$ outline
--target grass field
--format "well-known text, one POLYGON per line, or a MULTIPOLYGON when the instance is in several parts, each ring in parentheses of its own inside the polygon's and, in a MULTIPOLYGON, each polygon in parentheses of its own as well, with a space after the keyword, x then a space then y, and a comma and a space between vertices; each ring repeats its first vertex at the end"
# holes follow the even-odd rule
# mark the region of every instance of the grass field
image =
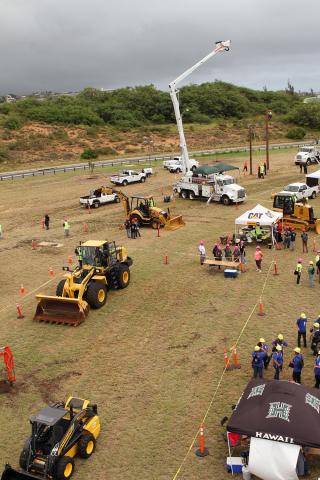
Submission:
MULTIPOLYGON (((187 226, 174 232, 161 231, 160 239, 153 230, 141 229, 142 239, 129 240, 120 226, 124 217, 121 205, 109 205, 88 213, 78 205, 79 196, 106 182, 106 171, 100 171, 91 176, 71 173, 2 183, 0 189, 0 217, 5 236, 0 242, 1 275, 0 279, 1 297, 0 301, 1 343, 10 345, 15 355, 17 382, 11 393, 0 395, 0 435, 1 443, 0 464, 7 462, 17 465, 20 448, 29 431, 28 417, 48 401, 65 399, 70 394, 87 398, 97 403, 102 423, 102 432, 95 455, 88 461, 77 459, 75 479, 172 480, 182 463, 177 479, 223 480, 229 477, 223 468, 227 450, 221 436, 220 418, 229 413, 251 376, 250 353, 261 335, 269 342, 281 331, 289 343, 285 364, 287 364, 296 340, 295 318, 304 310, 312 322, 318 315, 318 283, 313 290, 308 288, 306 271, 303 272, 302 287, 295 287, 293 272, 297 256, 302 253, 299 237, 296 252, 281 251, 276 254, 280 276, 267 275, 268 268, 274 258, 274 252, 265 249, 262 275, 255 273, 252 247, 247 248, 248 270, 235 281, 224 279, 222 272, 210 272, 199 264, 197 246, 200 239, 205 240, 208 254, 219 235, 234 232, 234 218, 257 203, 271 207, 270 194, 289 182, 304 179, 293 165, 291 152, 271 153, 271 173, 263 180, 241 176, 239 183, 246 187, 249 195, 247 203, 239 207, 178 200, 175 207, 170 206, 172 213, 183 215, 187 226), (34 291, 43 284, 52 281, 36 291, 52 294, 61 276, 61 269, 79 241, 87 238, 114 240, 128 247, 129 255, 133 257, 132 282, 128 289, 110 293, 107 305, 101 311, 92 311, 84 324, 75 329, 31 322, 35 307, 34 291), (194 454, 195 446, 188 450, 206 412, 205 430, 210 456, 199 460, 194 454), (223 353, 225 347, 229 349, 239 338, 238 351, 242 369, 224 375, 219 385, 224 366, 223 353), (62 248, 31 249, 31 239, 57 241, 63 244, 62 248), (267 316, 259 317, 256 311, 249 317, 265 283, 263 302, 267 316), (71 238, 63 238, 63 216, 68 216, 71 224, 71 238), (48 212, 52 220, 49 232, 41 229, 39 221, 48 212), (26 318, 16 319, 16 302, 21 302, 26 318), (20 284, 26 288, 25 297, 19 297, 20 284), (83 222, 89 225, 89 234, 83 235, 83 222), (52 280, 48 273, 50 267, 56 272, 52 280), (170 264, 165 265, 163 259, 167 253, 170 264), (247 321, 246 327, 239 340, 240 332, 247 321)), ((154 176, 144 184, 126 187, 129 193, 153 194, 158 204, 162 206, 162 195, 171 193, 174 177, 159 166, 154 176)), ((313 385, 313 359, 308 349, 305 354, 304 384, 313 385)), ((317 478, 320 465, 314 459, 311 480, 317 478)), ((303 255, 304 271, 315 254, 303 255)), ((316 214, 320 215, 320 197, 312 201, 316 214)), ((232 163, 242 166, 243 157, 232 156, 232 163)), ((292 371, 286 367, 281 377, 289 379, 292 371)), ((265 377, 273 378, 271 368, 265 377)))

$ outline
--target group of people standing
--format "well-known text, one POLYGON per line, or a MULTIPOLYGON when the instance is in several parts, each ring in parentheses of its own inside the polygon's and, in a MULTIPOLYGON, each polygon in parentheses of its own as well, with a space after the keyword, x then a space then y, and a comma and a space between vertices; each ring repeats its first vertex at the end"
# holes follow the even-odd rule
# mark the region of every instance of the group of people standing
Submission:
MULTIPOLYGON (((224 249, 221 244, 217 242, 214 246, 212 252, 215 260, 222 260, 240 262, 244 264, 246 255, 245 246, 245 242, 241 240, 239 244, 234 245, 233 250, 230 243, 226 243, 224 249)), ((200 257, 200 263, 202 266, 206 258, 206 251, 205 244, 202 239, 199 243, 198 250, 200 257)))
POLYGON ((140 230, 140 225, 138 219, 135 217, 131 219, 131 221, 128 219, 126 219, 125 223, 125 227, 128 239, 129 238, 130 238, 134 239, 138 237, 141 237, 140 230))
MULTIPOLYGON (((253 377, 263 378, 264 369, 268 369, 269 364, 272 360, 272 364, 274 371, 274 379, 279 381, 284 364, 284 351, 288 344, 284 339, 283 335, 280 333, 275 340, 273 340, 270 348, 262 336, 251 354, 252 359, 253 377)), ((301 350, 301 340, 303 340, 303 347, 307 349, 307 324, 308 320, 306 314, 302 312, 300 316, 296 321, 297 335, 297 346, 293 350, 293 354, 287 366, 292 369, 292 380, 297 383, 301 384, 301 376, 304 365, 304 359, 301 350)), ((313 368, 315 380, 314 388, 320 388, 320 314, 310 330, 310 342, 312 353, 315 358, 313 368)))
MULTIPOLYGON (((67 217, 64 217, 62 225, 64 233, 64 237, 65 235, 66 237, 70 235, 70 223, 67 217)), ((50 219, 49 214, 45 214, 45 215, 42 220, 42 227, 46 229, 47 230, 49 230, 50 226, 50 219)))

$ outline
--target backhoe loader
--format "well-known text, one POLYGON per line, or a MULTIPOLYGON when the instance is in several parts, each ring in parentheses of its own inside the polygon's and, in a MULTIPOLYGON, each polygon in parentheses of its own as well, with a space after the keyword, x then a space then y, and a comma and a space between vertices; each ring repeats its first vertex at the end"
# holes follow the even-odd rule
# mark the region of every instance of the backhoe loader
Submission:
POLYGON ((135 218, 143 227, 144 225, 151 226, 154 230, 163 227, 167 230, 175 230, 185 225, 181 215, 173 217, 171 217, 169 211, 167 212, 155 206, 154 200, 152 196, 131 196, 130 198, 121 192, 116 193, 121 197, 124 208, 125 209, 126 217, 130 222, 135 218))
POLYGON ((59 282, 56 289, 56 296, 36 295, 38 302, 34 317, 34 321, 39 321, 76 326, 84 321, 89 312, 90 308, 99 309, 106 303, 108 289, 125 289, 130 283, 130 267, 133 262, 124 247, 118 246, 113 242, 90 240, 77 247, 77 252, 81 254, 81 264, 71 272, 68 266, 63 268, 67 272, 64 279, 59 282))
POLYGON ((314 215, 313 207, 305 202, 297 202, 296 196, 289 192, 283 192, 274 195, 273 210, 283 213, 283 221, 286 226, 308 231, 309 229, 313 229, 318 234, 320 234, 320 219, 315 218, 314 215))
POLYGON ((16 470, 7 463, 0 480, 66 480, 71 478, 74 470, 74 459, 76 455, 86 460, 94 453, 96 441, 100 433, 100 422, 97 410, 97 405, 91 403, 87 400, 71 397, 65 402, 59 402, 44 408, 37 414, 30 417, 31 429, 31 434, 24 443, 19 460, 20 469, 16 470))

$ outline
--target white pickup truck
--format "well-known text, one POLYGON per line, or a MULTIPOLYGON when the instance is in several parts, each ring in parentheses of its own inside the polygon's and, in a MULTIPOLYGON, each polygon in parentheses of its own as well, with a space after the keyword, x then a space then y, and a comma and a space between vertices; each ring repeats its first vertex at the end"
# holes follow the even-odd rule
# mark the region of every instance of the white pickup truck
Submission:
POLYGON ((304 183, 296 182, 297 183, 292 183, 283 188, 282 192, 279 193, 287 192, 294 193, 297 199, 298 200, 302 200, 303 198, 307 199, 310 198, 315 199, 318 191, 318 186, 313 186, 311 187, 304 183))
POLYGON ((114 192, 112 188, 106 187, 101 187, 91 192, 90 191, 90 195, 80 197, 80 204, 88 208, 97 208, 104 204, 113 203, 119 203, 120 199, 118 195, 114 192))
POLYGON ((147 177, 149 177, 152 173, 152 168, 146 168, 141 172, 139 172, 131 170, 126 170, 121 173, 120 174, 111 176, 110 181, 114 184, 124 186, 128 185, 130 183, 135 183, 137 182, 144 183, 147 177))
MULTIPOLYGON (((163 163, 163 167, 168 170, 172 173, 178 173, 182 172, 183 164, 181 157, 180 156, 178 157, 174 157, 174 159, 172 160, 165 160, 163 163)), ((191 170, 193 171, 197 168, 199 167, 199 162, 196 160, 191 158, 189 159, 191 166, 191 170)))
POLYGON ((305 146, 301 147, 299 151, 295 156, 295 164, 298 165, 309 165, 313 163, 315 164, 320 163, 320 152, 319 145, 312 145, 310 146, 305 146))

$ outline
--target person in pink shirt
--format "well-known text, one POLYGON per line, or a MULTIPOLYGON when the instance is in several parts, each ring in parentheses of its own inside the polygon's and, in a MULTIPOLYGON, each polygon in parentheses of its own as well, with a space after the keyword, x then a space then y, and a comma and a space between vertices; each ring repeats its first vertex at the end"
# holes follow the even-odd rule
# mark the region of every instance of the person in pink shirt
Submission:
POLYGON ((256 271, 261 273, 261 267, 263 255, 261 250, 260 246, 257 246, 256 249, 254 256, 254 257, 256 264, 256 271))

